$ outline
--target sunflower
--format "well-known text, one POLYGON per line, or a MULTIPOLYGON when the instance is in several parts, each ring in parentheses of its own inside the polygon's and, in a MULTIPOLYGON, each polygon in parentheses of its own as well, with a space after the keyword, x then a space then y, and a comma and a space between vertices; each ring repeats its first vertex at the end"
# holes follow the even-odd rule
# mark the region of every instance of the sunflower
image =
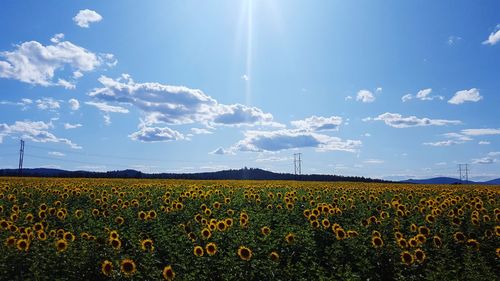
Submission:
POLYGON ((222 221, 217 222, 217 230, 222 232, 226 230, 226 226, 225 221, 222 220, 222 221))
POLYGON ((193 250, 194 255, 198 257, 200 257, 204 255, 204 251, 202 247, 200 246, 195 246, 193 250))
POLYGON ((495 226, 495 232, 496 236, 500 236, 500 226, 495 226))
POLYGON ((41 241, 45 241, 47 238, 47 234, 45 232, 41 231, 40 231, 38 232, 37 233, 37 239, 41 241))
POLYGON ((326 218, 322 220, 322 224, 325 229, 328 229, 330 226, 330 221, 326 218))
POLYGON ((217 245, 215 243, 211 242, 206 245, 205 249, 208 255, 212 256, 216 254, 217 250, 217 245))
POLYGON ((152 252, 154 249, 153 241, 150 239, 140 240, 141 248, 143 251, 147 251, 152 252))
POLYGON ((465 242, 466 238, 465 235, 461 232, 456 232, 453 236, 455 241, 458 243, 462 243, 465 242))
POLYGON ((469 239, 466 241, 466 245, 471 248, 475 250, 479 250, 480 243, 476 240, 474 239, 469 239))
POLYGON ((374 236, 371 241, 372 241, 372 243, 373 247, 377 248, 381 248, 384 244, 383 240, 380 238, 382 237, 374 236))
POLYGON ((435 222, 435 218, 432 214, 428 214, 425 218, 425 220, 429 223, 433 223, 435 222))
POLYGON ((75 240, 75 236, 70 232, 65 232, 63 238, 66 240, 72 242, 75 240))
POLYGON ((124 218, 120 216, 119 216, 115 218, 115 222, 119 225, 122 225, 124 222, 124 218))
POLYGON ((429 228, 428 228, 425 226, 420 226, 418 229, 419 234, 421 234, 427 236, 431 233, 430 232, 429 228))
POLYGON ((295 234, 291 233, 288 233, 285 237, 285 241, 289 244, 293 244, 295 241, 295 234))
POLYGON ((169 266, 165 266, 162 272, 162 275, 165 280, 169 280, 170 281, 174 279, 175 277, 175 273, 172 268, 171 265, 167 265, 169 266))
POLYGON ((381 235, 379 231, 375 230, 372 232, 372 236, 375 237, 381 237, 381 235))
POLYGON ((400 248, 407 248, 408 246, 408 242, 403 238, 399 239, 398 238, 397 243, 400 248))
POLYGON ((414 260, 413 255, 412 255, 407 251, 403 251, 401 254, 401 261, 405 264, 409 266, 413 263, 414 260))
POLYGON ((336 239, 338 240, 342 240, 346 238, 346 232, 341 228, 337 228, 335 233, 336 235, 336 239))
POLYGON ((127 277, 131 276, 132 275, 136 272, 136 265, 134 261, 130 259, 125 259, 121 261, 120 266, 121 272, 127 277))
POLYGON ((110 276, 112 272, 113 268, 113 264, 109 260, 105 260, 102 264, 101 266, 101 270, 102 274, 107 275, 105 276, 110 276))
POLYGON ((278 262, 280 257, 278 253, 274 251, 272 252, 271 252, 269 256, 272 261, 274 262, 278 262))
POLYGON ((238 256, 243 260, 248 261, 251 259, 252 255, 252 251, 248 248, 244 246, 240 246, 237 252, 238 256))
POLYGON ((500 248, 496 248, 496 254, 499 259, 500 257, 500 248))
POLYGON ((29 248, 29 241, 25 239, 19 239, 16 244, 16 246, 19 251, 23 251, 27 252, 29 248))
POLYGON ((111 239, 118 239, 119 237, 119 235, 117 231, 115 230, 114 230, 110 232, 109 237, 111 239))
POLYGON ((417 239, 415 238, 410 238, 408 241, 408 243, 412 248, 418 246, 419 243, 417 239))
POLYGON ((424 244, 426 241, 426 237, 422 234, 417 234, 415 237, 415 238, 420 244, 424 244))
POLYGON ((109 241, 110 245, 114 248, 112 249, 119 250, 121 247, 121 241, 118 239, 110 239, 109 241))
POLYGON ((66 251, 67 247, 68 249, 68 244, 67 240, 62 239, 58 239, 60 240, 57 240, 55 244, 56 248, 56 249, 58 252, 62 252, 66 251))
POLYGON ((261 233, 265 236, 269 235, 271 231, 271 229, 269 227, 265 226, 261 228, 261 233))
POLYGON ((14 246, 16 244, 16 240, 15 236, 10 236, 6 239, 5 244, 5 246, 14 246))
POLYGON ((347 236, 351 238, 352 237, 356 237, 360 234, 356 231, 352 230, 348 230, 347 232, 347 236))
POLYGON ((413 222, 410 227, 410 231, 412 232, 416 232, 417 231, 417 227, 413 222))
POLYGON ((420 249, 416 249, 414 254, 415 258, 416 261, 420 263, 423 263, 424 259, 425 261, 426 256, 425 252, 420 249))
POLYGON ((209 239, 211 236, 212 235, 210 230, 211 229, 205 228, 201 231, 201 235, 203 239, 209 239))

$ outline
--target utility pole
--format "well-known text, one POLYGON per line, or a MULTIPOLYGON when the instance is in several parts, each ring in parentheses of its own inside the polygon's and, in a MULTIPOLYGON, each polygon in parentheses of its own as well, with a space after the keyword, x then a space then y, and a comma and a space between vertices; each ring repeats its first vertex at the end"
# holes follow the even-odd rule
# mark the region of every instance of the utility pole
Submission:
POLYGON ((24 140, 21 139, 20 142, 19 159, 19 164, 18 171, 20 176, 22 176, 23 163, 24 155, 24 144, 25 144, 24 140))
POLYGON ((301 153, 294 153, 294 174, 297 175, 301 175, 301 165, 302 161, 301 158, 301 153))

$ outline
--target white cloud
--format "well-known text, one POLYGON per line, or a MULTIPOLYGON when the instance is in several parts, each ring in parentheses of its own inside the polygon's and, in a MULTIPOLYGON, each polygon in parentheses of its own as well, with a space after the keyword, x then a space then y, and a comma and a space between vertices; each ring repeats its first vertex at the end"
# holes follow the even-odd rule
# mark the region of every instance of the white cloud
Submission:
POLYGON ((220 147, 215 150, 209 153, 209 154, 220 155, 233 155, 234 153, 233 151, 224 149, 225 148, 220 147))
POLYGON ((102 16, 92 10, 86 9, 84 10, 80 10, 77 15, 73 17, 73 21, 79 26, 83 28, 88 28, 90 23, 93 23, 98 22, 102 20, 102 16))
POLYGON ((245 74, 240 77, 240 78, 245 81, 249 81, 250 79, 248 75, 245 74))
POLYGON ((50 110, 52 110, 61 108, 59 102, 55 100, 52 98, 43 98, 41 99, 36 100, 37 107, 42 110, 52 109, 50 110))
POLYGON ((401 100, 403 101, 401 102, 406 102, 412 99, 414 97, 410 94, 405 94, 407 95, 402 96, 401 100))
POLYGON ((77 88, 75 87, 77 86, 73 83, 63 79, 58 79, 57 84, 58 85, 64 87, 65 89, 69 89, 69 90, 77 88))
POLYGON ((82 124, 76 123, 78 124, 74 124, 66 123, 64 124, 64 128, 68 130, 69 129, 73 129, 77 128, 82 127, 82 124))
POLYGON ((73 98, 71 99, 69 99, 68 102, 70 105, 71 110, 75 111, 79 109, 80 108, 80 104, 79 101, 73 98))
POLYGON ((487 145, 492 144, 488 141, 479 141, 478 144, 481 145, 487 145))
POLYGON ((89 105, 94 106, 101 111, 105 112, 106 113, 129 113, 129 110, 123 107, 119 106, 113 106, 106 103, 96 102, 85 102, 85 104, 89 105))
POLYGON ((273 116, 269 113, 265 113, 258 108, 254 107, 249 107, 245 105, 240 104, 226 105, 219 104, 218 112, 217 112, 212 121, 214 124, 221 125, 266 125, 280 127, 283 125, 273 122, 273 116))
POLYGON ((54 151, 50 152, 47 153, 52 156, 56 156, 61 157, 66 156, 66 154, 60 152, 54 151))
POLYGON ((293 159, 290 157, 285 157, 269 156, 271 157, 262 158, 258 158, 254 161, 259 162, 276 162, 289 161, 293 159))
POLYGON ((474 159, 473 158, 472 163, 475 164, 492 164, 496 162, 496 159, 489 157, 482 157, 484 158, 474 159))
POLYGON ((445 162, 437 162, 439 163, 435 163, 435 165, 440 166, 444 166, 448 164, 445 162))
POLYGON ((458 144, 462 144, 463 142, 464 141, 450 140, 445 140, 443 141, 431 142, 427 142, 423 143, 424 145, 440 147, 445 146, 449 146, 458 144))
POLYGON ((364 103, 370 103, 374 101, 375 101, 375 97, 370 91, 366 90, 361 90, 357 93, 356 100, 357 101, 361 101, 364 103))
POLYGON ((99 82, 104 86, 101 88, 97 88, 90 92, 89 96, 103 101, 128 103, 137 107, 145 113, 145 122, 150 125, 163 123, 173 125, 200 123, 206 126, 215 125, 228 125, 232 126, 247 125, 284 126, 273 121, 273 115, 264 112, 258 108, 239 104, 227 105, 221 104, 198 89, 192 89, 182 86, 173 86, 156 83, 136 83, 131 79, 129 75, 123 74, 121 78, 114 80, 104 76, 99 77, 99 82))
POLYGON ((494 32, 490 33, 490 34, 487 40, 483 41, 482 44, 485 44, 494 45, 500 41, 500 25, 499 23, 496 27, 494 32))
POLYGON ((500 151, 498 152, 489 152, 488 155, 489 156, 493 157, 498 156, 500 156, 500 151))
POLYGON ((442 135, 450 139, 448 140, 433 142, 426 142, 422 144, 426 145, 440 147, 445 146, 449 146, 458 144, 462 144, 468 141, 470 141, 473 139, 465 135, 457 133, 447 133, 442 135))
POLYGON ((167 127, 149 127, 141 125, 139 131, 133 133, 129 136, 132 140, 144 142, 166 142, 170 141, 181 140, 185 137, 180 133, 167 127))
POLYGON ((375 91, 377 93, 381 93, 383 90, 383 88, 381 87, 377 87, 375 91))
POLYGON ((368 117, 363 119, 364 122, 373 120, 378 121, 383 121, 387 125, 396 128, 405 128, 421 126, 440 126, 461 124, 461 121, 457 120, 449 120, 424 118, 420 118, 413 116, 404 117, 400 114, 396 113, 392 113, 386 112, 387 113, 381 114, 377 117, 373 118, 368 117))
POLYGON ((14 124, 10 125, 4 123, 0 123, 0 143, 2 143, 4 137, 10 136, 13 137, 19 137, 35 142, 39 142, 44 143, 48 142, 59 143, 63 143, 75 149, 80 149, 82 147, 65 138, 59 138, 54 135, 47 130, 51 129, 54 126, 50 123, 46 123, 42 121, 16 121, 14 124))
POLYGON ((459 36, 456 36, 452 35, 450 36, 449 36, 447 40, 447 44, 451 46, 452 45, 454 45, 461 41, 463 39, 459 36))
POLYGON ((468 101, 471 102, 477 102, 481 100, 483 98, 480 94, 479 90, 475 88, 473 88, 469 90, 465 90, 457 91, 453 97, 449 100, 448 99, 448 103, 457 105, 468 101))
POLYGON ((191 131, 195 134, 213 134, 213 132, 209 130, 202 128, 191 128, 191 131))
POLYGON ((485 128, 483 129, 467 129, 461 130, 461 133, 469 136, 473 136, 492 135, 499 135, 500 133, 500 129, 489 128, 485 128))
POLYGON ((362 142, 358 140, 343 140, 339 138, 316 133, 297 130, 281 129, 283 130, 269 131, 248 131, 244 132, 245 138, 234 145, 231 149, 232 150, 259 152, 270 151, 277 151, 298 148, 306 148, 308 147, 315 148, 319 151, 340 151, 357 152, 362 142))
POLYGON ((301 120, 291 121, 291 124, 295 127, 301 130, 310 131, 317 131, 338 130, 340 125, 342 124, 342 117, 337 116, 325 117, 319 116, 314 116, 301 120))
POLYGON ((413 99, 414 98, 419 100, 426 101, 437 99, 443 100, 445 98, 443 97, 438 95, 436 96, 430 96, 432 90, 431 88, 427 88, 416 92, 418 93, 414 96, 410 94, 407 94, 405 95, 401 98, 402 102, 406 102, 413 99))
POLYGON ((345 100, 346 101, 354 99, 353 98, 353 97, 349 95, 350 96, 347 96, 344 98, 345 100))
POLYGON ((363 162, 363 163, 368 164, 380 164, 384 163, 384 160, 376 159, 368 159, 364 161, 363 162))
POLYGON ((110 118, 109 114, 104 114, 103 116, 105 125, 108 126, 111 124, 111 116, 110 118))
POLYGON ((57 34, 56 34, 49 40, 53 43, 59 43, 63 38, 64 40, 64 35, 63 33, 59 33, 57 34))
POLYGON ((5 59, 0 61, 0 77, 5 78, 14 79, 34 85, 49 86, 62 86, 70 89, 74 88, 74 84, 63 78, 54 79, 58 71, 72 69, 75 77, 75 72, 81 75, 85 72, 93 71, 103 63, 108 64, 109 56, 97 55, 87 50, 68 41, 58 41, 59 39, 52 42, 54 44, 45 46, 36 41, 25 42, 16 46, 13 51, 6 51, 0 52, 0 58, 5 59))

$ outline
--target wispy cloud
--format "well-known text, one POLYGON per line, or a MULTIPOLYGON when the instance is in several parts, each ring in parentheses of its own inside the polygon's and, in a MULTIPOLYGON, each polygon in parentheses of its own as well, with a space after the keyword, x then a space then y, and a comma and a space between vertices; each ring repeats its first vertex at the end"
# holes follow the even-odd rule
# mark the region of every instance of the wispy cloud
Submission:
POLYGON ((439 126, 454 125, 461 124, 461 121, 457 120, 434 119, 423 117, 425 118, 420 118, 413 116, 403 117, 401 114, 395 113, 386 112, 374 118, 368 117, 363 119, 364 122, 371 121, 383 121, 387 125, 396 128, 404 128, 424 126, 439 126))

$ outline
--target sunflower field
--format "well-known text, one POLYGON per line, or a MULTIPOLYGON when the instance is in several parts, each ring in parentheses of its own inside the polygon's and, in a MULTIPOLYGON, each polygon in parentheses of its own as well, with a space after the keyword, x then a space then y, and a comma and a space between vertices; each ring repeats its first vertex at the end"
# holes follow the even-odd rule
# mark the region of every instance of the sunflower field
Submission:
POLYGON ((0 178, 0 280, 500 280, 500 186, 465 186, 263 181, 195 181, 161 180, 0 178))

